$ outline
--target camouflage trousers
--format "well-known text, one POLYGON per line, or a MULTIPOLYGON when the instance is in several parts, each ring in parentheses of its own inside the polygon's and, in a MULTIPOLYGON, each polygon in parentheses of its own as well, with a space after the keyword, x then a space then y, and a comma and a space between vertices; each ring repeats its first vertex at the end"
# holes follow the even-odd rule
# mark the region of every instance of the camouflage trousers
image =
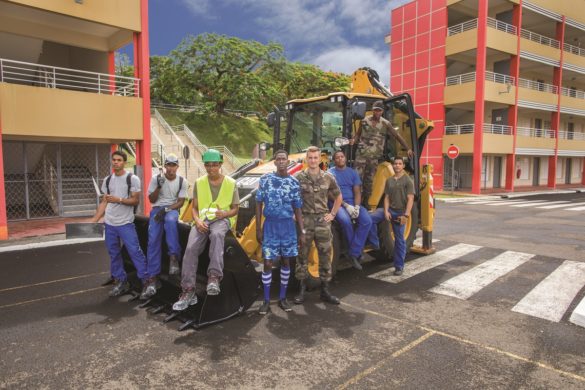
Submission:
POLYGON ((319 262, 319 277, 321 281, 328 282, 332 279, 331 266, 332 236, 331 229, 331 222, 326 222, 323 218, 324 214, 303 214, 304 227, 306 232, 303 238, 303 243, 300 250, 299 256, 296 263, 295 276, 298 280, 305 280, 308 276, 308 258, 313 241, 315 241, 319 262))
POLYGON ((372 190, 373 186, 373 181, 379 162, 378 158, 359 156, 358 154, 354 162, 353 168, 356 170, 362 181, 362 204, 366 205, 372 190))

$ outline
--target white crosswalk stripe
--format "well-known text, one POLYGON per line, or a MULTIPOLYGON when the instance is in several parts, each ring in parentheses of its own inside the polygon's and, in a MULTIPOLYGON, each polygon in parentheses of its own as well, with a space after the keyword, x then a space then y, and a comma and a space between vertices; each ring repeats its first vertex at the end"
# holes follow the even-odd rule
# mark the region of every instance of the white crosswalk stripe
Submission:
POLYGON ((404 280, 448 262, 480 249, 482 247, 466 244, 457 244, 453 246, 428 256, 424 256, 408 263, 408 265, 401 276, 395 276, 392 274, 392 270, 386 270, 370 275, 368 277, 394 283, 398 283, 404 280))
POLYGON ((534 255, 519 252, 507 251, 471 269, 442 283, 429 291, 462 299, 467 299, 497 279, 513 270, 527 261, 534 257, 534 255))
POLYGON ((515 199, 487 200, 483 200, 473 201, 473 200, 462 202, 460 204, 467 205, 492 206, 506 206, 520 208, 529 208, 533 207, 537 209, 547 210, 550 209, 552 210, 561 209, 565 211, 585 211, 585 202, 576 202, 567 200, 563 201, 555 201, 549 200, 545 201, 541 199, 537 200, 515 199))
MULTIPOLYGON (((555 322, 560 322, 577 295, 585 285, 585 262, 565 260, 562 264, 541 281, 529 292, 510 309, 515 312, 555 322)), ((505 284, 507 279, 501 279, 522 265, 531 261, 536 255, 512 251, 506 251, 486 260, 480 264, 446 280, 428 290, 433 293, 465 300, 469 299, 482 290, 498 280, 505 284)), ((426 256, 422 256, 407 263, 401 276, 393 276, 393 268, 377 272, 367 277, 393 284, 397 284, 427 271, 432 272, 435 268, 477 251, 483 247, 460 243, 426 256)), ((585 328, 585 299, 584 297, 571 314, 569 321, 585 328)))
POLYGON ((551 201, 553 202, 548 201, 544 201, 544 202, 533 203, 527 204, 519 204, 511 205, 511 207, 531 207, 543 205, 548 205, 564 203, 570 203, 570 201, 551 201))
MULTIPOLYGON (((539 206, 535 208, 542 209, 552 209, 565 207, 572 206, 570 207, 577 206, 581 206, 585 205, 585 202, 581 202, 583 203, 574 203, 570 205, 564 204, 559 204, 544 206, 539 206)), ((581 207, 582 208, 577 207, 579 208, 570 208, 566 210, 576 210, 574 211, 584 210, 585 208, 581 207)))
POLYGON ((568 211, 585 211, 585 205, 584 207, 579 207, 565 209, 568 211))
POLYGON ((585 284, 585 263, 581 263, 567 260, 540 283, 519 302, 513 307, 513 311, 526 314, 556 322, 560 321, 566 311, 576 295, 585 284))

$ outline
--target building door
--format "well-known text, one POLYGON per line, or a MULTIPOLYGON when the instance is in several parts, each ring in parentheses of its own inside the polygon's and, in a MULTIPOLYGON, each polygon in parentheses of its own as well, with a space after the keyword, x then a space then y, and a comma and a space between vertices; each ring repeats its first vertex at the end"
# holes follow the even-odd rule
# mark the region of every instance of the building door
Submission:
POLYGON ((537 119, 534 120, 535 136, 538 137, 542 137, 543 135, 542 129, 543 124, 542 119, 535 118, 537 119))
POLYGON ((536 156, 533 160, 533 176, 532 185, 535 186, 539 186, 540 184, 540 158, 536 156))
POLYGON ((572 168, 572 158, 566 158, 565 160, 566 164, 565 175, 565 184, 571 184, 572 168))
POLYGON ((571 140, 574 139, 574 123, 570 122, 568 122, 567 127, 567 139, 571 140))
POLYGON ((502 157, 498 156, 494 156, 494 163, 493 184, 493 188, 501 188, 501 182, 502 162, 502 157))

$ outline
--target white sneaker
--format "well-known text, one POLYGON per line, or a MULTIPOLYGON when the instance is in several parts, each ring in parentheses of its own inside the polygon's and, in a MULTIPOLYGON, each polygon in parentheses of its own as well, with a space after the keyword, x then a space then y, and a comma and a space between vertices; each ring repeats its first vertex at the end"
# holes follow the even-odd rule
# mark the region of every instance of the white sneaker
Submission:
POLYGON ((197 304, 198 300, 195 292, 195 288, 190 290, 184 290, 179 297, 179 300, 173 304, 173 310, 178 311, 182 311, 186 309, 190 306, 197 304))

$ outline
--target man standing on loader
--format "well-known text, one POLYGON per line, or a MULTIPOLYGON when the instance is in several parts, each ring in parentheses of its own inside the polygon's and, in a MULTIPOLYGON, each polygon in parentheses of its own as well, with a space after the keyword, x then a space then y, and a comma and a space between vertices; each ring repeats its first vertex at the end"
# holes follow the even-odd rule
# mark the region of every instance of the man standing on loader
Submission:
POLYGON ((303 221, 305 229, 302 233, 301 252, 296 265, 295 276, 300 282, 300 292, 294 299, 294 304, 302 304, 305 299, 306 287, 306 279, 308 275, 308 259, 313 240, 315 242, 319 260, 319 275, 321 282, 321 299, 325 302, 333 304, 339 304, 340 300, 329 292, 329 283, 332 277, 330 260, 332 248, 331 222, 335 217, 341 205, 342 199, 341 193, 334 177, 330 174, 322 171, 319 166, 321 155, 320 149, 315 146, 311 146, 307 149, 306 158, 308 169, 298 172, 295 176, 301 187, 303 221), (334 199, 333 207, 329 211, 328 204, 329 195, 334 199))
POLYGON ((366 205, 372 190, 373 181, 380 159, 384 160, 385 142, 387 133, 399 141, 403 148, 407 150, 408 156, 412 158, 413 152, 405 141, 403 137, 397 132, 389 121, 382 117, 384 110, 384 105, 382 100, 378 100, 373 103, 372 110, 372 114, 363 119, 354 137, 349 143, 352 145, 357 142, 357 147, 356 156, 353 167, 358 173, 363 183, 362 194, 362 200, 366 205))
POLYGON ((180 272, 178 257, 182 254, 178 233, 178 226, 179 212, 187 195, 187 183, 182 176, 177 175, 179 160, 175 154, 168 154, 165 159, 165 172, 153 177, 148 188, 149 197, 152 207, 150 214, 148 233, 147 266, 148 280, 144 286, 140 298, 144 300, 153 297, 160 286, 157 277, 161 271, 161 257, 163 232, 164 230, 169 256, 169 274, 174 275, 180 272))
POLYGON ((274 163, 277 169, 276 173, 267 173, 260 178, 259 186, 256 196, 256 233, 257 241, 262 244, 262 254, 264 262, 264 270, 262 274, 262 280, 264 288, 264 302, 259 309, 259 314, 264 315, 270 311, 270 289, 272 278, 272 272, 273 260, 280 256, 281 260, 280 269, 280 282, 279 307, 288 313, 292 308, 286 298, 286 292, 290 275, 290 263, 298 254, 298 242, 294 216, 300 231, 304 231, 303 220, 301 210, 302 203, 299 184, 297 180, 288 174, 287 169, 289 163, 288 154, 285 150, 278 150, 274 155, 274 163), (263 226, 261 222, 263 213, 265 218, 263 226))
POLYGON ((122 151, 114 151, 111 156, 113 174, 104 179, 101 189, 104 194, 100 205, 94 218, 95 222, 101 218, 101 213, 105 211, 105 242, 111 261, 111 275, 114 279, 114 286, 109 295, 113 297, 122 295, 130 290, 130 285, 127 280, 127 276, 124 268, 120 243, 122 241, 137 271, 137 276, 145 286, 147 280, 146 259, 140 246, 134 222, 134 207, 138 205, 141 188, 140 179, 135 175, 125 172, 124 167, 128 156, 122 151))
POLYGON ((198 302, 195 287, 199 257, 205 248, 208 239, 210 241, 209 256, 210 262, 207 271, 208 280, 206 289, 208 295, 218 295, 220 291, 220 283, 223 276, 223 256, 225 236, 229 230, 235 226, 235 220, 239 207, 239 196, 235 180, 221 173, 223 158, 220 152, 214 149, 208 149, 203 155, 203 161, 207 174, 196 180, 193 193, 192 209, 194 224, 190 233, 182 264, 182 278, 181 282, 182 292, 178 300, 173 306, 173 310, 181 311, 198 302))

